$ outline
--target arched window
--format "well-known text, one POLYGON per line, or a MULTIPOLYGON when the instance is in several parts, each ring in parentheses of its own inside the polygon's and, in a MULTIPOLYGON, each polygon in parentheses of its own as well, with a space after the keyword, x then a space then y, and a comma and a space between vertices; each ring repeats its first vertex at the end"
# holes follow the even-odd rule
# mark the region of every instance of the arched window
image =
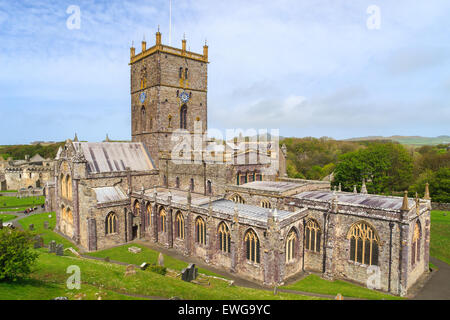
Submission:
POLYGON ((207 192, 208 194, 212 194, 212 183, 209 179, 207 182, 207 192))
POLYGON ((72 212, 70 208, 67 208, 66 213, 66 221, 71 224, 73 224, 73 216, 72 212))
POLYGON ((190 181, 190 189, 193 193, 195 187, 195 183, 193 178, 191 178, 190 181))
POLYGON ((105 222, 105 231, 106 235, 110 234, 117 233, 117 217, 115 213, 114 212, 110 212, 107 216, 105 222))
POLYGON ((163 185, 167 187, 168 181, 167 182, 167 177, 168 176, 164 175, 163 180, 163 185))
POLYGON ((230 253, 231 241, 231 234, 228 227, 227 226, 224 222, 220 222, 218 230, 219 244, 220 250, 225 253, 230 253))
POLYGON ((182 77, 182 73, 183 69, 181 66, 179 69, 179 77, 181 80, 182 77))
POLYGON ((260 204, 262 206, 260 207, 267 208, 271 209, 272 207, 270 201, 266 200, 262 200, 260 204))
POLYGON ((180 181, 179 177, 176 177, 176 188, 180 188, 180 181))
POLYGON ((151 205, 149 202, 146 207, 146 218, 148 227, 150 227, 152 223, 151 217, 152 209, 151 205))
POLYGON ((146 111, 144 106, 142 106, 141 111, 141 127, 143 132, 146 131, 146 111))
POLYGON ((359 222, 351 227, 347 236, 350 241, 350 259, 353 261, 368 265, 378 265, 378 253, 379 239, 375 231, 372 227, 367 224, 363 222, 359 222))
POLYGON ((185 105, 183 105, 180 110, 180 128, 183 129, 187 129, 187 106, 185 105))
POLYGON ((320 252, 321 236, 321 232, 320 228, 318 224, 315 220, 311 219, 309 220, 308 220, 306 224, 305 237, 305 241, 306 249, 315 252, 320 252))
POLYGON ((204 220, 200 217, 197 217, 196 222, 195 220, 196 242, 201 244, 206 245, 206 224, 204 220))
POLYGON ((296 256, 296 251, 295 251, 297 239, 297 234, 295 230, 293 228, 289 233, 287 238, 286 245, 286 262, 290 262, 294 260, 296 256))
POLYGON ((67 219, 66 216, 66 211, 64 206, 62 206, 61 209, 61 219, 65 221, 67 219))
POLYGON ((188 68, 185 68, 185 79, 188 79, 188 68))
POLYGON ((417 221, 414 227, 414 231, 412 241, 412 252, 411 263, 413 267, 416 263, 420 261, 420 255, 421 235, 421 228, 420 223, 421 222, 417 221))
POLYGON ((176 234, 177 238, 182 239, 186 238, 185 237, 184 228, 184 220, 183 216, 181 212, 178 212, 176 215, 176 234))
POLYGON ((253 230, 250 230, 246 232, 244 239, 246 247, 246 256, 247 260, 249 260, 255 263, 260 263, 260 245, 259 240, 256 234, 253 230))
POLYGON ((159 214, 160 217, 159 222, 159 231, 162 232, 166 232, 166 212, 164 208, 161 208, 159 214))
POLYGON ((67 194, 66 196, 68 200, 72 200, 72 180, 70 176, 68 174, 66 177, 66 182, 67 186, 66 188, 67 194))
POLYGON ((139 216, 140 214, 140 204, 138 200, 137 200, 134 202, 133 211, 134 216, 139 216))
POLYGON ((65 179, 63 174, 61 174, 60 179, 60 187, 61 197, 65 198, 66 196, 66 186, 65 179))
POLYGON ((236 203, 239 203, 244 204, 245 202, 243 198, 238 194, 234 194, 231 198, 232 201, 236 203))
POLYGON ((168 128, 171 128, 172 126, 172 115, 169 115, 168 118, 168 128))

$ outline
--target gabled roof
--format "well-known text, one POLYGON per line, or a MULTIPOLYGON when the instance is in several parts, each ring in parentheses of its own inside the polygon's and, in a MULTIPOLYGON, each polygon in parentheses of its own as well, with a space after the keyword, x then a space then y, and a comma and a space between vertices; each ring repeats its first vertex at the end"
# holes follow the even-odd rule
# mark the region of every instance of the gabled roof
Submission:
POLYGON ((142 143, 130 142, 97 142, 93 143, 87 142, 73 142, 75 150, 82 153, 87 162, 88 171, 91 173, 100 173, 125 171, 128 166, 131 171, 146 171, 155 169, 154 163, 145 147, 142 143))
POLYGON ((30 157, 30 161, 31 163, 36 162, 41 162, 46 161, 43 157, 38 154, 34 155, 31 159, 30 157))

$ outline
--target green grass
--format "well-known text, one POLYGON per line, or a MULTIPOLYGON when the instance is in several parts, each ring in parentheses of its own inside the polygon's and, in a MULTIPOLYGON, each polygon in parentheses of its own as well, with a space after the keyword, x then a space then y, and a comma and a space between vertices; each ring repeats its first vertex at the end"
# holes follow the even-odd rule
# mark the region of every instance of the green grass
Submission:
MULTIPOLYGON (((272 291, 252 289, 234 286, 229 286, 227 282, 216 279, 210 279, 210 285, 206 286, 185 282, 177 278, 161 275, 148 271, 136 270, 136 274, 131 276, 124 276, 125 266, 117 265, 100 261, 63 256, 59 256, 42 252, 38 258, 38 262, 30 278, 36 281, 36 287, 47 287, 51 290, 56 290, 66 283, 68 275, 66 271, 68 266, 75 265, 80 266, 82 283, 80 291, 89 290, 93 287, 101 287, 106 291, 112 291, 120 293, 136 294, 169 298, 175 296, 185 299, 201 299, 234 300, 249 299, 253 300, 264 299, 319 299, 314 297, 285 293, 279 293, 274 296, 272 291)), ((9 292, 8 284, 4 284, 4 290, 0 285, 0 298, 3 298, 3 291, 9 292)), ((16 289, 20 291, 21 287, 16 289)), ((28 296, 29 300, 33 298, 28 296)))
POLYGON ((0 208, 0 212, 22 212, 22 213, 31 206, 24 206, 26 207, 21 207, 5 208, 0 208))
MULTIPOLYGON (((104 258, 108 257, 112 260, 114 260, 131 264, 139 265, 144 262, 156 264, 160 253, 156 251, 141 245, 133 244, 129 244, 121 246, 112 248, 100 251, 89 253, 87 254, 96 257, 104 258), (141 253, 135 254, 128 251, 128 248, 134 246, 138 247, 142 249, 141 253)), ((180 271, 188 266, 188 263, 163 254, 164 258, 164 266, 168 268, 180 271)), ((206 269, 198 268, 199 273, 203 273, 209 275, 221 277, 225 277, 215 273, 206 269)))
POLYGON ((48 213, 33 214, 25 218, 18 220, 18 221, 22 226, 25 230, 28 230, 30 224, 34 224, 35 233, 41 235, 44 241, 44 244, 48 244, 50 241, 54 240, 58 243, 62 243, 64 246, 64 248, 72 247, 77 250, 78 250, 77 246, 62 236, 52 231, 54 229, 56 222, 56 216, 54 212, 48 213), (44 229, 44 221, 49 221, 49 229, 44 229), (51 214, 51 218, 47 217, 51 214))
POLYGON ((331 281, 323 279, 316 275, 312 274, 295 283, 281 288, 286 289, 330 295, 336 296, 339 293, 346 297, 352 297, 375 300, 383 299, 390 300, 398 300, 403 298, 386 294, 344 281, 340 280, 331 281))
POLYGON ((10 214, 0 214, 0 219, 4 220, 2 221, 5 222, 15 219, 17 216, 10 214))
POLYGON ((44 204, 45 202, 45 198, 44 196, 34 197, 18 198, 14 196, 0 196, 0 211, 4 208, 30 207, 38 206, 44 204))
POLYGON ((1 191, 0 192, 1 193, 17 193, 17 190, 3 190, 1 191))
POLYGON ((64 283, 56 283, 33 279, 26 279, 8 283, 4 282, 0 282, 0 300, 50 300, 56 297, 66 297, 71 300, 75 300, 79 297, 76 295, 86 294, 82 296, 82 300, 97 300, 99 296, 95 294, 100 292, 103 300, 130 300, 141 299, 139 298, 131 297, 108 290, 104 290, 98 286, 83 284, 79 290, 68 290, 64 283))
POLYGON ((430 255, 449 264, 450 264, 450 211, 443 211, 431 210, 431 224, 430 247, 430 255), (446 216, 443 214, 446 213, 446 216))

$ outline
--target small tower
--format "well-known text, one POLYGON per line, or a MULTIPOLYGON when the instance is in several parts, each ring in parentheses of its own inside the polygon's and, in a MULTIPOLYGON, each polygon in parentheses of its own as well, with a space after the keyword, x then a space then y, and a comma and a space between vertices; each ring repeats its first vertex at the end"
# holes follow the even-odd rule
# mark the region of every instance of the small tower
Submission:
POLYGON ((75 133, 75 136, 73 142, 79 142, 77 135, 77 133, 75 133))

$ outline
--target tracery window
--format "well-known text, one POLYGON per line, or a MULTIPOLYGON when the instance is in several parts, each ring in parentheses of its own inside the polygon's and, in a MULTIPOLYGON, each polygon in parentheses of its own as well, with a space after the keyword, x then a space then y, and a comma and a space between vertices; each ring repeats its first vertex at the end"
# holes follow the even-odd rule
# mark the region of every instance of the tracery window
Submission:
POLYGON ((297 240, 297 232, 296 234, 295 230, 291 230, 288 235, 286 243, 286 262, 289 262, 295 259, 296 255, 295 249, 297 240))
POLYGON ((162 208, 160 209, 159 230, 161 232, 166 232, 166 212, 164 208, 162 208))
POLYGON ((420 260, 420 255, 421 235, 421 230, 420 223, 421 222, 417 221, 414 227, 414 231, 412 241, 412 252, 411 263, 413 267, 417 262, 421 261, 420 260))
POLYGON ((262 200, 260 204, 262 206, 260 207, 266 208, 270 208, 268 209, 272 208, 270 201, 266 200, 262 200))
POLYGON ((133 207, 133 212, 134 216, 138 216, 140 213, 140 204, 138 200, 136 200, 133 207))
POLYGON ((374 229, 365 222, 359 222, 351 227, 348 234, 348 238, 350 241, 350 260, 363 264, 370 265, 378 265, 378 261, 379 239, 374 229))
POLYGON ((105 231, 106 235, 110 234, 117 233, 117 217, 115 213, 114 212, 110 212, 107 216, 105 222, 105 231))
POLYGON ((236 194, 232 196, 231 199, 233 202, 238 203, 244 204, 245 202, 243 198, 238 194, 236 194))
POLYGON ((228 227, 227 226, 224 222, 220 222, 218 231, 219 243, 219 247, 222 252, 226 253, 230 253, 231 241, 231 234, 228 227))
POLYGON ((315 252, 320 252, 321 235, 321 231, 319 226, 317 222, 315 220, 311 219, 306 222, 305 239, 306 249, 315 252))
POLYGON ((150 203, 148 203, 146 207, 146 218, 148 227, 150 227, 152 223, 151 216, 152 211, 152 207, 150 203))
POLYGON ((195 220, 196 242, 201 244, 206 245, 206 224, 204 220, 200 217, 197 217, 196 222, 195 220))
POLYGON ((184 227, 184 220, 183 216, 181 212, 178 212, 176 215, 176 232, 177 238, 183 239, 185 238, 184 227))
POLYGON ((246 256, 247 260, 248 260, 255 263, 260 263, 260 245, 259 240, 256 234, 253 230, 250 229, 250 230, 246 232, 244 239, 246 247, 246 256))

